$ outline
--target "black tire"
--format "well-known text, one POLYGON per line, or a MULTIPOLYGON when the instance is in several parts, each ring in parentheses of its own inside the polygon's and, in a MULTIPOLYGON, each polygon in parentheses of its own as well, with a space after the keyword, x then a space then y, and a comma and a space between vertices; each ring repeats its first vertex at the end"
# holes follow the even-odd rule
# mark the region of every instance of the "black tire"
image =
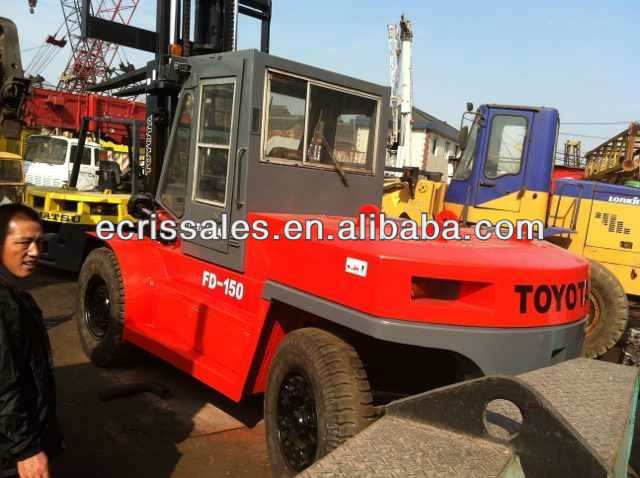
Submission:
POLYGON ((131 360, 134 350, 133 346, 123 342, 124 298, 124 289, 120 269, 115 254, 108 248, 102 247, 92 251, 87 257, 80 271, 78 282, 79 286, 78 305, 76 315, 76 323, 83 349, 92 362, 97 366, 104 367, 123 365, 131 360))
POLYGON ((586 328, 586 332, 583 353, 584 357, 595 358, 603 355, 617 343, 625 331, 629 317, 629 306, 626 294, 621 284, 611 272, 598 262, 590 260, 591 281, 590 296, 590 313, 586 328))
POLYGON ((303 328, 288 334, 279 347, 270 368, 264 406, 267 443, 273 477, 293 476, 362 430, 375 419, 376 413, 367 376, 359 356, 352 346, 329 332, 315 328, 303 328), (289 439, 293 436, 296 440, 295 444, 289 439), (292 427, 292 417, 297 426, 292 427), (304 398, 311 397, 312 403, 304 398))

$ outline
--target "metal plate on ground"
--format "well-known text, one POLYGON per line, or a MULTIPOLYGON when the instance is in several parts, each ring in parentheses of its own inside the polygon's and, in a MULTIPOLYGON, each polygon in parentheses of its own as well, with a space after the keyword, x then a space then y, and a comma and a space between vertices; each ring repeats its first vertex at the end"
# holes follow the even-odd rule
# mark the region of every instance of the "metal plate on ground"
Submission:
MULTIPOLYGON (((524 374, 516 378, 502 377, 488 377, 446 387, 391 403, 386 408, 384 417, 303 472, 305 478, 332 476, 439 476, 456 477, 481 476, 504 477, 518 476, 537 477, 561 476, 626 477, 635 420, 638 391, 638 369, 587 359, 575 359, 555 366, 524 374), (521 427, 506 439, 489 435, 487 405, 501 399, 507 400, 521 412, 521 427)), ((506 402, 501 402, 491 412, 513 422, 516 417, 503 406, 506 402)))
POLYGON ((509 447, 492 442, 479 440, 408 419, 389 416, 379 420, 349 441, 347 445, 337 449, 322 460, 313 465, 299 476, 305 478, 339 476, 358 478, 373 477, 387 478, 391 477, 470 478, 511 478, 524 477, 518 458, 509 447))

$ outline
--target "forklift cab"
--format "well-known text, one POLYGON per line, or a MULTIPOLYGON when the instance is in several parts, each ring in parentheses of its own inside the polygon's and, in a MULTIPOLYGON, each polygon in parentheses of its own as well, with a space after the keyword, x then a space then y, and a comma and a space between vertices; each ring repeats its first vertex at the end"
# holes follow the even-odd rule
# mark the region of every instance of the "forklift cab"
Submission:
MULTIPOLYGON (((155 200, 178 222, 188 220, 198 223, 212 219, 227 229, 233 221, 246 219, 249 212, 354 216, 362 205, 368 203, 380 204, 383 188, 385 141, 389 96, 388 88, 280 58, 254 50, 186 57, 190 75, 182 87, 155 200)), ((181 242, 185 254, 242 272, 245 267, 245 242, 231 239, 196 239, 181 242)))
POLYGON ((482 219, 488 219, 494 224, 502 218, 514 222, 519 219, 540 220, 545 224, 550 196, 551 178, 559 125, 559 115, 556 109, 546 108, 497 105, 482 105, 477 110, 462 156, 454 173, 445 198, 446 207, 468 222, 475 223, 482 219))

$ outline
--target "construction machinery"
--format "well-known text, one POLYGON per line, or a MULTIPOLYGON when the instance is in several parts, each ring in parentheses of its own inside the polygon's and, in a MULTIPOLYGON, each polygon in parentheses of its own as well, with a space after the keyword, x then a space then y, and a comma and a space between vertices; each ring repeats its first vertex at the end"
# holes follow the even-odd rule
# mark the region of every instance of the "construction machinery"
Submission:
POLYGON ((634 122, 626 129, 587 153, 585 175, 586 179, 593 181, 622 185, 627 185, 634 188, 640 188, 640 141, 640 123, 634 122))
MULTIPOLYGON (((117 37, 126 46, 155 49, 156 57, 147 67, 99 85, 99 89, 121 88, 147 94, 148 113, 157 121, 147 122, 144 191, 131 197, 128 210, 136 220, 141 239, 133 231, 103 239, 106 227, 90 236, 101 244, 87 256, 80 273, 76 323, 85 352, 99 367, 126 363, 137 346, 165 360, 234 400, 263 392, 267 442, 274 475, 290 476, 299 473, 376 420, 381 405, 396 397, 482 375, 524 373, 576 357, 580 353, 588 311, 588 262, 546 242, 468 241, 338 240, 343 221, 350 219, 379 231, 377 204, 382 201, 389 88, 268 54, 271 3, 267 0, 198 1, 194 41, 190 41, 190 2, 157 0, 157 32, 111 25, 85 14, 85 33, 105 40, 117 37), (236 14, 247 14, 262 20, 261 50, 234 51, 236 14), (311 221, 324 232, 307 240, 289 240, 292 221, 311 221), (162 236, 167 220, 196 234, 162 236), (234 235, 243 220, 251 233, 264 226, 266 234, 234 235), (206 237, 202 232, 212 225, 224 234, 206 237), (416 373, 416 364, 438 364, 424 373, 416 373)), ((532 460, 549 462, 545 450, 537 450, 532 460)), ((464 410, 467 396, 454 408, 464 410)))
POLYGON ((133 219, 128 212, 128 202, 131 195, 138 192, 142 177, 139 158, 141 121, 107 117, 84 117, 78 139, 72 139, 49 136, 31 136, 25 160, 28 165, 27 179, 43 178, 44 185, 28 188, 25 202, 39 212, 45 233, 41 262, 68 271, 78 272, 85 258, 100 243, 86 233, 93 230, 99 222, 106 219, 115 222, 133 219), (100 159, 106 151, 99 144, 86 141, 90 122, 124 126, 131 141, 128 148, 129 172, 124 176, 116 160, 100 159), (51 147, 46 165, 32 160, 37 159, 40 147, 46 145, 51 147), (63 182, 63 187, 54 187, 57 173, 59 181, 63 182), (57 145, 59 154, 52 154, 57 145), (45 169, 37 173, 36 168, 45 169), (51 163, 57 159, 59 164, 51 163))
POLYGON ((11 20, 0 17, 0 130, 6 147, 6 140, 15 140, 19 138, 22 125, 21 114, 26 95, 30 85, 30 80, 26 79, 22 67, 18 34, 16 26, 11 20))
MULTIPOLYGON (((32 185, 59 188, 68 186, 78 141, 77 139, 59 135, 31 135, 28 140, 26 150, 23 158, 26 175, 26 182, 32 185)), ((80 191, 97 189, 98 177, 97 173, 102 151, 100 144, 87 142, 81 162, 79 179, 76 187, 80 191)))
MULTIPOLYGON (((74 0, 60 0, 66 34, 66 38, 70 44, 71 55, 57 85, 57 89, 70 92, 85 93, 88 88, 112 77, 118 68, 123 72, 133 68, 119 50, 118 44, 83 38, 81 32, 81 2, 74 0), (116 56, 120 63, 116 63, 116 56)), ((117 22, 126 25, 130 24, 138 6, 140 0, 99 0, 90 5, 92 14, 99 18, 117 22)))
POLYGON ((640 296, 639 261, 633 231, 640 228, 635 210, 640 202, 640 189, 633 187, 632 175, 637 174, 638 146, 635 125, 587 155, 587 179, 576 179, 574 174, 555 174, 554 163, 559 122, 559 112, 553 108, 501 105, 482 105, 474 112, 464 113, 473 117, 472 128, 462 127, 461 141, 465 147, 449 188, 414 178, 385 198, 385 210, 396 216, 418 217, 415 212, 427 211, 434 215, 445 208, 464 223, 475 223, 488 219, 493 225, 504 219, 513 224, 521 220, 536 221, 534 225, 550 241, 588 259, 591 265, 591 312, 588 320, 585 353, 589 357, 600 356, 612 348, 622 336, 628 323, 630 301, 635 304, 640 296))
MULTIPOLYGON (((636 220, 634 200, 640 205, 639 189, 601 182, 597 176, 591 180, 559 179, 554 184, 551 180, 559 119, 558 110, 547 108, 488 106, 480 107, 478 111, 486 123, 476 122, 477 135, 476 144, 468 148, 467 158, 475 157, 474 163, 464 162, 457 172, 445 198, 446 207, 459 214, 463 220, 474 221, 480 219, 539 220, 544 226, 544 234, 549 240, 589 259, 592 265, 592 310, 587 328, 587 344, 586 353, 590 356, 600 356, 615 345, 625 331, 628 318, 628 298, 635 302, 640 294, 640 280, 635 280, 640 263, 634 250, 632 229, 640 227, 636 220)), ((629 153, 631 157, 639 151, 631 147, 629 153)))
POLYGON ((391 94, 390 98, 391 112, 391 127, 388 140, 388 154, 387 165, 392 168, 411 167, 420 167, 414 161, 411 138, 413 106, 412 95, 412 62, 411 51, 413 36, 411 23, 403 14, 398 24, 387 25, 388 32, 390 55, 390 76, 391 94))
POLYGON ((392 130, 389 143, 389 157, 395 161, 390 170, 403 172, 402 177, 386 179, 382 210, 391 216, 420 221, 424 212, 433 217, 440 215, 449 219, 461 219, 465 225, 487 220, 494 224, 503 219, 514 224, 519 220, 539 221, 532 228, 538 228, 548 239, 592 260, 591 310, 584 353, 589 357, 601 356, 612 348, 623 335, 629 316, 628 299, 637 304, 640 293, 636 279, 638 264, 631 241, 622 240, 616 234, 630 234, 634 220, 633 207, 636 202, 640 156, 640 124, 634 123, 626 130, 587 154, 586 175, 592 185, 580 181, 572 192, 572 181, 584 179, 585 165, 580 154, 581 142, 566 142, 562 164, 554 164, 559 123, 558 111, 548 108, 502 105, 483 105, 475 113, 470 102, 460 124, 471 118, 472 128, 462 127, 460 137, 461 146, 470 145, 461 154, 450 186, 427 171, 421 161, 411 155, 410 141, 400 133, 411 114, 411 24, 402 16, 400 24, 390 27, 392 102, 392 130), (592 208, 591 201, 597 197, 593 185, 605 182, 629 186, 626 190, 607 190, 601 197, 612 204, 592 208), (594 219, 600 219, 600 226, 588 219, 593 209, 594 219), (559 201, 569 193, 573 200, 559 201))
MULTIPOLYGON (((12 118, 11 128, 6 122, 0 130, 0 150, 23 156, 25 155, 28 140, 31 135, 42 134, 64 136, 72 138, 79 134, 83 117, 88 115, 145 120, 145 104, 103 95, 70 93, 39 87, 31 84, 21 102, 21 106, 12 118)), ((99 124, 91 123, 89 132, 102 143, 108 143, 104 147, 113 149, 116 144, 121 148, 126 141, 126 129, 118 125, 99 124)), ((11 22, 5 18, 4 22, 11 22)), ((4 108, 5 103, 0 102, 4 108)))
POLYGON ((93 244, 86 231, 94 229, 96 224, 103 219, 118 221, 131 218, 127 211, 127 203, 136 180, 142 182, 142 173, 134 177, 135 166, 130 158, 138 158, 139 151, 132 151, 134 145, 140 145, 146 113, 145 104, 102 95, 73 93, 32 86, 22 71, 17 31, 14 23, 7 19, 0 19, 0 25, 5 33, 0 38, 2 92, 0 96, 0 141, 3 151, 18 154, 24 159, 19 171, 25 176, 18 182, 8 164, 16 162, 16 155, 3 154, 5 168, 0 171, 10 176, 0 178, 0 182, 21 193, 13 195, 36 210, 42 219, 45 235, 41 263, 77 272, 93 244), (77 147, 80 141, 86 142, 81 157, 77 147), (119 161, 114 158, 114 149, 118 149, 119 161), (102 119, 86 121, 86 117, 102 119), (126 164, 128 171, 119 167, 126 164), (84 139, 78 138, 84 130, 84 139), (72 167, 78 163, 77 171, 72 167), (94 137, 86 139, 89 133, 94 137), (126 150, 126 158, 121 158, 126 150), (28 186, 25 192, 24 181, 28 186))
POLYGON ((20 156, 13 153, 11 149, 17 149, 17 144, 21 138, 21 112, 25 98, 31 82, 24 77, 21 60, 18 34, 14 23, 7 19, 0 17, 0 134, 0 177, 0 204, 13 203, 19 203, 23 201, 25 196, 25 184, 23 167, 20 156))

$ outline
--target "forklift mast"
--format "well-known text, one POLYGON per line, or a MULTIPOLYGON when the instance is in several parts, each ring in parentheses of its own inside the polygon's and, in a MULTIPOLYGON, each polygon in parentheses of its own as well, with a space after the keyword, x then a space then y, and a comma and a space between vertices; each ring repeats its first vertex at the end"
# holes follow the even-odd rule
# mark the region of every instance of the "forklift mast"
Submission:
POLYGON ((146 95, 147 114, 144 143, 145 151, 142 171, 144 176, 144 191, 153 194, 157 187, 162 166, 162 162, 180 90, 189 73, 189 65, 179 59, 183 57, 231 51, 236 48, 237 16, 242 14, 261 20, 261 51, 268 53, 269 45, 271 10, 271 0, 194 0, 194 33, 192 41, 190 32, 191 16, 191 0, 157 0, 155 32, 98 18, 91 14, 90 0, 82 0, 82 36, 84 40, 91 38, 154 53, 156 57, 144 67, 118 76, 93 87, 91 91, 99 92, 119 89, 116 96, 146 95))

